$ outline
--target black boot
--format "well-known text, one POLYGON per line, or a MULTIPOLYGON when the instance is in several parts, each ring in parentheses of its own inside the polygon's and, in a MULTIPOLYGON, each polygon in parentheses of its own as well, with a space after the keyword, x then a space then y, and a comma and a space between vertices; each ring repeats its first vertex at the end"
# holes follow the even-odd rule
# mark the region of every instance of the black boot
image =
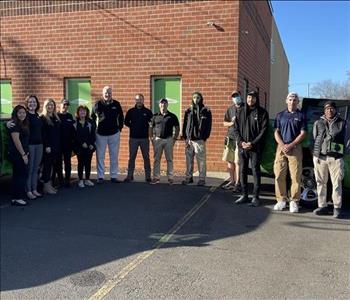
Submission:
POLYGON ((243 195, 239 197, 235 202, 237 204, 241 204, 245 203, 249 201, 249 199, 247 195, 243 195))
POLYGON ((329 213, 328 207, 320 207, 316 209, 312 212, 316 215, 328 215, 329 213))

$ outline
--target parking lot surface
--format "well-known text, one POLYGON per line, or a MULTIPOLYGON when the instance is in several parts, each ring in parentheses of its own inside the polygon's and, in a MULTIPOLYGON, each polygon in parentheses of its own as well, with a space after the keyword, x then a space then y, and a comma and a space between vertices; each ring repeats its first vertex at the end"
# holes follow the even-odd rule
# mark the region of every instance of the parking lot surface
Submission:
MULTIPOLYGON (((233 204, 234 196, 218 187, 224 181, 219 178, 209 178, 206 187, 182 186, 179 178, 176 185, 169 186, 164 178, 161 184, 154 186, 141 182, 114 184, 107 182, 92 188, 79 189, 75 187, 60 190, 59 194, 32 201, 28 207, 9 207, 3 192, 0 197, 1 209, 1 299, 212 299, 348 299, 350 294, 350 224, 349 211, 345 211, 345 219, 335 221, 331 216, 315 217, 310 210, 302 209, 299 214, 291 214, 287 211, 273 212, 273 185, 266 181, 262 189, 263 206, 256 208, 233 204)), ((7 189, 2 182, 2 190, 7 189)))

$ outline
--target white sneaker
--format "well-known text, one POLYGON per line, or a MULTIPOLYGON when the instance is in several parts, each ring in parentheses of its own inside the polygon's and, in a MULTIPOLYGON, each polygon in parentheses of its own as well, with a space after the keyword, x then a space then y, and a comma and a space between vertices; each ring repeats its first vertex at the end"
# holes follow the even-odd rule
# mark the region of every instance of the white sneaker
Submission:
POLYGON ((84 182, 83 180, 79 180, 78 185, 79 188, 84 188, 85 187, 84 182))
POLYGON ((291 213, 297 213, 299 210, 298 203, 295 201, 290 201, 289 205, 289 209, 291 213))
POLYGON ((94 183, 93 182, 89 180, 85 180, 84 182, 85 186, 90 186, 90 187, 94 186, 94 183))
POLYGON ((279 201, 274 205, 273 209, 276 211, 282 211, 286 206, 286 201, 281 200, 283 201, 279 201))

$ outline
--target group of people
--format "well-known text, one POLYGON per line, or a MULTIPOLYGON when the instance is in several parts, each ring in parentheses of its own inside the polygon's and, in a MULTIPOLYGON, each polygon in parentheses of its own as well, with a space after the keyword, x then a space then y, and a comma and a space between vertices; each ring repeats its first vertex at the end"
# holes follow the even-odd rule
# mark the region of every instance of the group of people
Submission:
MULTIPOLYGON (((12 205, 27 205, 25 198, 34 199, 43 195, 37 190, 38 174, 40 174, 44 193, 53 194, 57 193, 54 183, 57 177, 59 185, 70 186, 71 168, 71 158, 73 153, 78 156, 78 187, 95 186, 90 179, 92 154, 96 149, 97 167, 97 183, 102 184, 105 179, 105 154, 108 146, 110 165, 110 182, 115 183, 122 182, 117 178, 120 134, 125 124, 129 129, 129 158, 127 175, 123 182, 130 182, 134 181, 135 160, 140 147, 144 163, 145 181, 151 184, 160 183, 160 165, 163 152, 166 156, 168 184, 174 184, 173 155, 173 148, 179 136, 180 130, 178 117, 168 110, 168 101, 165 97, 159 100, 159 112, 154 114, 144 104, 144 97, 141 93, 135 96, 135 106, 127 111, 125 118, 120 103, 112 98, 112 88, 106 85, 102 92, 102 99, 96 102, 90 115, 88 107, 79 105, 74 118, 68 111, 70 102, 66 99, 61 100, 59 112, 56 112, 56 102, 52 99, 45 100, 40 117, 38 113, 40 105, 37 97, 33 95, 26 97, 25 106, 17 105, 12 112, 12 120, 7 124, 11 137, 9 145, 9 157, 13 164, 13 180, 12 205), (153 176, 151 176, 150 142, 153 146, 154 154, 153 176), (62 163, 64 163, 64 177, 62 163)), ((227 129, 224 151, 222 159, 227 162, 230 179, 222 188, 241 194, 235 201, 236 204, 247 203, 255 207, 260 205, 261 172, 260 167, 269 120, 268 112, 259 103, 259 94, 255 91, 248 92, 246 99, 242 99, 239 91, 233 91, 231 98, 233 103, 226 111, 223 124, 227 129), (248 180, 249 162, 252 170, 254 185, 252 200, 248 196, 248 180)), ((274 164, 276 205, 273 210, 284 210, 289 202, 289 212, 298 213, 301 188, 302 163, 303 153, 301 144, 307 133, 307 121, 303 112, 299 110, 299 96, 295 93, 289 93, 286 99, 287 108, 276 115, 274 126, 274 136, 277 146, 274 164), (289 170, 291 181, 290 195, 287 189, 287 174, 289 170)), ((335 102, 329 101, 324 104, 324 113, 314 125, 313 131, 314 139, 313 158, 317 188, 319 206, 314 212, 319 215, 327 214, 327 185, 329 172, 333 187, 334 217, 340 217, 342 202, 342 180, 344 176, 345 121, 337 114, 335 102)), ((206 141, 210 136, 212 125, 212 115, 210 109, 204 105, 203 97, 200 92, 193 92, 190 106, 185 112, 182 127, 182 137, 185 141, 186 176, 181 184, 187 185, 193 183, 194 159, 196 157, 199 176, 197 186, 205 186, 206 174, 206 141)))
MULTIPOLYGON (((261 161, 269 119, 267 111, 259 105, 259 97, 255 91, 249 92, 245 103, 243 103, 239 91, 234 91, 231 96, 233 103, 227 110, 224 119, 224 126, 228 128, 223 156, 223 160, 227 161, 230 181, 221 188, 242 194, 234 203, 239 204, 250 202, 249 206, 260 206, 260 195, 261 176, 260 169, 261 161), (251 202, 248 197, 247 180, 249 161, 251 166, 254 183, 253 196, 251 202)), ((275 187, 275 194, 277 202, 274 206, 274 210, 280 211, 286 208, 289 202, 289 212, 296 214, 299 210, 299 202, 301 194, 303 151, 301 144, 307 134, 307 122, 305 114, 298 108, 299 98, 296 93, 288 93, 286 101, 287 108, 277 114, 274 123, 274 136, 277 146, 274 163, 275 187), (291 182, 290 192, 288 195, 287 182, 287 176, 289 170, 291 182)), ((318 198, 318 208, 313 211, 317 215, 327 215, 329 212, 327 204, 327 185, 329 174, 332 182, 333 217, 337 218, 341 217, 342 197, 342 181, 344 177, 344 158, 346 121, 339 116, 335 101, 327 101, 324 105, 324 113, 313 125, 313 138, 314 142, 313 159, 318 198)))
MULTIPOLYGON (((34 94, 26 97, 24 105, 17 105, 13 110, 11 118, 7 125, 10 134, 9 145, 9 159, 13 164, 12 197, 11 204, 16 205, 27 205, 27 199, 31 200, 43 196, 38 190, 38 182, 43 182, 42 192, 48 194, 57 194, 56 179, 59 186, 69 187, 71 179, 71 157, 76 154, 78 162, 78 186, 82 188, 95 185, 90 179, 92 155, 96 150, 97 168, 97 183, 102 184, 105 179, 105 154, 108 146, 110 166, 110 180, 113 184, 122 182, 117 178, 120 134, 125 124, 129 129, 129 151, 128 172, 124 182, 132 182, 134 178, 135 162, 139 146, 143 157, 146 183, 155 184, 160 183, 160 165, 163 151, 167 162, 167 173, 169 185, 174 183, 173 156, 173 148, 180 132, 179 120, 176 115, 168 111, 168 101, 165 97, 159 100, 159 112, 154 114, 144 104, 144 96, 140 94, 135 95, 135 106, 127 111, 125 118, 119 101, 112 99, 112 87, 104 86, 102 93, 102 99, 96 102, 91 113, 88 107, 83 105, 78 106, 74 117, 68 112, 70 103, 67 99, 62 99, 57 113, 55 100, 49 99, 44 102, 42 111, 39 116, 40 102, 34 94), (150 142, 153 146, 154 156, 153 177, 151 176, 150 151, 150 142)), ((203 97, 199 91, 192 94, 192 101, 190 107, 185 113, 182 134, 186 142, 186 160, 187 166, 186 177, 182 184, 193 183, 194 157, 196 156, 200 175, 197 185, 201 186, 205 185, 206 171, 206 150, 205 143, 210 135, 212 123, 212 116, 210 110, 203 104, 203 97)))

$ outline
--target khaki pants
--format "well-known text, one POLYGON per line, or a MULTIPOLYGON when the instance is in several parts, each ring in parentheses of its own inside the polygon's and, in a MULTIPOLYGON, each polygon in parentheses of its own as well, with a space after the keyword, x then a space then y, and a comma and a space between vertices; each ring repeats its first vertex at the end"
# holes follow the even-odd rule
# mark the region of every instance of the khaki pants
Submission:
POLYGON ((288 168, 291 178, 291 190, 290 201, 299 201, 300 197, 301 187, 302 163, 302 146, 299 144, 287 154, 284 154, 280 145, 277 146, 276 155, 274 163, 275 185, 275 193, 277 201, 287 200, 286 176, 288 168))
POLYGON ((197 140, 195 141, 189 141, 188 145, 187 145, 185 150, 186 160, 186 178, 188 179, 193 177, 194 163, 194 157, 196 156, 197 163, 199 175, 199 180, 204 180, 205 182, 206 174, 206 146, 205 141, 201 140, 197 140))
POLYGON ((323 159, 318 159, 317 157, 313 157, 313 159, 315 174, 317 184, 318 204, 319 207, 327 207, 327 190, 328 174, 330 174, 332 185, 332 197, 333 203, 335 208, 341 208, 342 204, 342 181, 344 177, 344 162, 343 158, 336 159, 327 156, 325 160, 323 159))
POLYGON ((153 140, 154 154, 154 162, 153 175, 155 179, 160 179, 160 169, 161 159, 163 151, 164 150, 167 163, 167 173, 168 179, 173 179, 173 153, 174 139, 171 137, 164 139, 156 137, 154 141, 153 140))

